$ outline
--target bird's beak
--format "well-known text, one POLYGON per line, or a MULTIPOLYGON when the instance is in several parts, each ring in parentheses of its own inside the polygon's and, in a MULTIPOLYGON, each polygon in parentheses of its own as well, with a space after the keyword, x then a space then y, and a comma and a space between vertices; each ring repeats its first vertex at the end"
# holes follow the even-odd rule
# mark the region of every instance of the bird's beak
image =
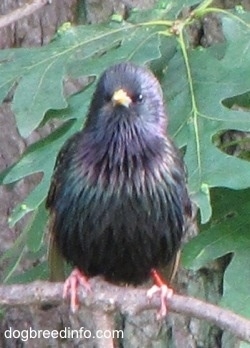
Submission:
POLYGON ((112 102, 114 106, 119 105, 120 105, 124 106, 128 108, 132 101, 127 92, 122 89, 118 89, 120 90, 115 91, 112 98, 112 102))

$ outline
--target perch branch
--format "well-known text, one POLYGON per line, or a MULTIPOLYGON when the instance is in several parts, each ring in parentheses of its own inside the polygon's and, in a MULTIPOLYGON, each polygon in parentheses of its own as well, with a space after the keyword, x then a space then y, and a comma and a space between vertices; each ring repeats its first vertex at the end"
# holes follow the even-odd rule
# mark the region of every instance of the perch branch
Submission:
MULTIPOLYGON (((86 294, 83 289, 79 295, 79 300, 83 305, 93 308, 93 310, 102 308, 105 311, 112 311, 119 309, 122 313, 131 314, 136 314, 145 310, 159 308, 160 302, 159 298, 155 297, 150 301, 146 298, 146 290, 141 288, 121 287, 108 283, 99 278, 94 278, 89 281, 94 292, 90 294, 86 294)), ((170 311, 176 312, 208 321, 218 326, 224 330, 228 330, 240 339, 245 341, 250 342, 250 321, 230 311, 194 298, 174 294, 172 298, 168 300, 168 307, 170 311)), ((0 286, 0 306, 15 306, 51 304, 58 305, 62 303, 62 283, 54 283, 38 281, 32 283, 23 285, 12 285, 0 286)))
POLYGON ((50 1, 52 0, 32 0, 20 7, 5 15, 0 16, 0 28, 2 28, 26 16, 30 15, 47 4, 52 2, 50 1))

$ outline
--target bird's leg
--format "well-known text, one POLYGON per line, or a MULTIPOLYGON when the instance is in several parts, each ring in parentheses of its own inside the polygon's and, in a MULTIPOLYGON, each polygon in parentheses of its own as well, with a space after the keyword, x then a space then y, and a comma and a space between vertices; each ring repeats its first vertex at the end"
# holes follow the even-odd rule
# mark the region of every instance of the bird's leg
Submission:
POLYGON ((160 309, 157 314, 157 319, 160 319, 165 317, 167 313, 167 299, 171 298, 173 294, 173 290, 167 286, 163 279, 161 277, 159 273, 154 269, 152 269, 150 273, 152 278, 154 282, 154 284, 147 292, 147 296, 150 300, 151 299, 155 293, 160 293, 161 305, 160 309))
POLYGON ((91 292, 91 288, 87 278, 79 269, 75 268, 66 280, 64 284, 63 292, 63 296, 64 300, 67 296, 70 296, 70 307, 72 311, 72 312, 76 312, 79 306, 79 303, 77 295, 77 288, 80 286, 84 287, 84 288, 87 292, 91 292))

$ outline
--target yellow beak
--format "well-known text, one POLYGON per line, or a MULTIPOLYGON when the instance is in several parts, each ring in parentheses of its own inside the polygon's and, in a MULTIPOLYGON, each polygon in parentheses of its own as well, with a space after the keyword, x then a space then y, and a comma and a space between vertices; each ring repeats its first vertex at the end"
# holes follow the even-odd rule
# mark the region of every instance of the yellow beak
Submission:
POLYGON ((132 101, 128 94, 122 89, 118 89, 120 90, 115 91, 112 98, 112 102, 114 106, 116 105, 120 105, 124 106, 128 108, 132 101))

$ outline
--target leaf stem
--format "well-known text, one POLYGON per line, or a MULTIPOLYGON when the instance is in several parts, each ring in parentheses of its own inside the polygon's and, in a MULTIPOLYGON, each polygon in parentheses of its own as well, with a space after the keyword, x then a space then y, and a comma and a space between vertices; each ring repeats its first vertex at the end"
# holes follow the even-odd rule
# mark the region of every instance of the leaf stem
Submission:
POLYGON ((196 102, 195 97, 192 75, 186 47, 183 34, 184 24, 178 29, 180 29, 179 34, 179 41, 183 56, 186 67, 187 74, 189 85, 191 97, 192 110, 191 113, 193 113, 193 119, 196 138, 197 159, 198 170, 199 172, 199 180, 201 177, 201 167, 200 146, 200 140, 198 122, 198 111, 196 102))
POLYGON ((139 23, 140 24, 136 24, 134 25, 143 26, 161 26, 159 25, 170 27, 173 25, 174 21, 166 20, 154 20, 154 21, 139 23))

